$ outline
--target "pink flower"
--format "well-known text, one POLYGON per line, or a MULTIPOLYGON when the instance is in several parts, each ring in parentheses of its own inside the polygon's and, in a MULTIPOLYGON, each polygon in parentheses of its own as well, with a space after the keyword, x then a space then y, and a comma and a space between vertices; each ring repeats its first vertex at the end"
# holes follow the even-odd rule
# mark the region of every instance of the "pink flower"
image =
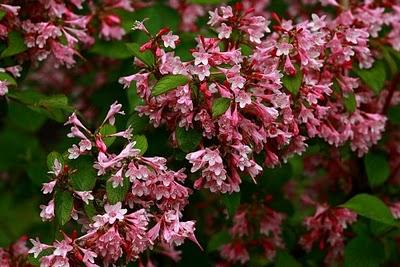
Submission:
POLYGON ((132 30, 138 30, 143 31, 148 33, 148 31, 144 24, 145 21, 149 19, 147 18, 141 21, 138 21, 136 20, 133 25, 132 28, 132 30))
POLYGON ((111 125, 114 125, 115 121, 115 117, 113 117, 117 114, 125 115, 124 111, 121 111, 122 105, 115 101, 110 107, 110 108, 103 123, 107 122, 108 120, 111 125))
POLYGON ((49 246, 40 242, 40 241, 37 237, 36 240, 32 239, 30 239, 30 240, 33 245, 33 246, 29 251, 28 253, 31 254, 33 253, 35 258, 37 258, 40 253, 44 250, 49 248, 52 246, 49 246))
POLYGON ((8 82, 4 81, 0 81, 0 96, 3 96, 7 94, 8 92, 8 82))
POLYGON ((18 13, 21 8, 20 6, 15 6, 4 4, 0 4, 0 8, 5 11, 10 13, 14 16, 18 16, 18 13))
POLYGON ((71 127, 71 132, 67 134, 68 137, 73 138, 75 137, 83 139, 87 139, 87 137, 82 133, 84 132, 80 131, 78 127, 74 126, 71 127))
POLYGON ((218 34, 218 38, 221 39, 228 39, 230 36, 232 32, 232 28, 229 26, 228 26, 224 23, 222 23, 220 27, 217 30, 218 34))
POLYGON ((73 65, 75 64, 74 56, 76 52, 73 48, 66 46, 60 43, 55 41, 51 41, 50 44, 52 53, 57 60, 57 65, 64 65, 69 68, 73 65))
POLYGON ((210 66, 206 65, 197 65, 199 66, 194 66, 191 72, 193 74, 198 76, 200 81, 202 81, 207 77, 209 77, 211 73, 210 72, 210 66))
POLYGON ((101 19, 101 29, 100 33, 102 37, 103 37, 107 40, 113 39, 120 40, 122 39, 122 37, 125 33, 124 29, 121 26, 121 21, 119 17, 115 15, 111 14, 108 14, 101 19))
POLYGON ((122 137, 128 140, 131 140, 132 138, 132 134, 133 130, 130 125, 129 125, 127 129, 123 131, 119 132, 109 135, 109 137, 122 137))
POLYGON ((276 54, 277 56, 286 55, 286 56, 289 55, 291 49, 293 49, 293 45, 285 42, 281 42, 276 45, 277 50, 276 54))
POLYGON ((356 29, 353 28, 346 30, 345 36, 347 41, 348 41, 354 44, 358 44, 358 42, 362 39, 368 38, 369 36, 368 32, 362 29, 356 29))
POLYGON ((392 214, 395 219, 400 219, 400 202, 394 202, 396 203, 392 203, 389 205, 390 209, 390 210, 392 214))
POLYGON ((79 147, 80 153, 82 153, 86 151, 87 149, 89 152, 92 148, 92 142, 88 139, 84 139, 79 142, 79 147))
POLYGON ((163 40, 165 48, 171 47, 169 48, 175 49, 176 46, 175 46, 179 39, 179 36, 175 35, 172 34, 172 32, 168 32, 168 34, 162 35, 161 38, 163 40))
POLYGON ((54 186, 55 186, 57 181, 55 180, 52 181, 48 183, 43 183, 42 190, 44 195, 45 194, 49 194, 53 192, 54 186))
POLYGON ((69 156, 67 157, 70 159, 75 159, 79 157, 81 153, 80 148, 74 144, 71 148, 68 149, 69 156))
POLYGON ((67 125, 71 124, 81 128, 86 129, 84 126, 77 117, 75 112, 69 116, 68 121, 63 125, 67 125))
POLYGON ((53 244, 53 245, 55 248, 54 252, 53 250, 53 255, 60 256, 64 257, 65 258, 68 252, 72 250, 73 248, 70 244, 70 242, 66 240, 61 240, 63 241, 58 241, 53 244))
POLYGON ((244 208, 243 210, 238 210, 234 216, 233 221, 233 225, 231 229, 230 230, 231 235, 235 237, 239 237, 241 238, 249 234, 249 223, 246 217, 247 216, 247 212, 244 208))
POLYGON ((310 29, 313 31, 317 31, 325 27, 326 26, 326 22, 324 21, 326 17, 326 15, 324 15, 320 17, 317 16, 319 15, 313 14, 311 15, 312 19, 312 22, 311 22, 307 25, 312 28, 310 29))
POLYGON ((16 78, 20 77, 21 76, 20 72, 22 71, 22 67, 20 65, 16 65, 14 66, 6 67, 5 70, 10 73, 16 78))
POLYGON ((332 5, 335 6, 339 6, 338 2, 335 0, 320 0, 321 4, 324 6, 332 5))
POLYGON ((115 188, 119 186, 123 186, 124 179, 122 174, 123 168, 121 168, 116 172, 118 173, 113 174, 110 179, 110 180, 112 183, 113 188, 115 188))
POLYGON ((249 94, 248 94, 244 91, 240 91, 238 95, 236 96, 235 101, 235 102, 239 103, 240 108, 244 108, 247 105, 251 104, 251 98, 249 94))
POLYGON ((53 219, 55 215, 54 212, 54 199, 53 199, 48 203, 47 207, 46 205, 40 205, 40 207, 42 210, 40 214, 40 218, 41 217, 43 221, 47 221, 53 219))
POLYGON ((87 204, 89 204, 89 200, 94 200, 94 196, 91 193, 91 191, 74 191, 82 200, 84 202, 87 204))
POLYGON ((118 231, 116 231, 115 227, 111 227, 106 233, 102 235, 97 239, 95 244, 93 247, 94 252, 99 256, 103 257, 104 266, 107 266, 116 261, 121 257, 122 253, 122 248, 123 240, 121 236, 118 231))
POLYGON ((222 18, 227 19, 231 17, 233 17, 233 11, 231 6, 222 6, 221 5, 220 10, 222 13, 222 18))
POLYGON ((58 159, 55 159, 53 163, 52 170, 47 173, 52 174, 56 175, 54 176, 58 176, 60 175, 62 171, 62 167, 63 167, 61 163, 60 163, 58 159))
POLYGON ((209 54, 204 52, 193 52, 192 54, 195 59, 195 65, 203 64, 204 65, 208 65, 208 59, 209 59, 213 56, 209 54))
POLYGON ((116 220, 121 221, 124 219, 124 215, 127 213, 127 209, 122 209, 122 203, 120 202, 117 203, 113 205, 107 204, 104 207, 106 214, 104 215, 109 224, 114 224, 116 220))
POLYGON ((94 252, 90 250, 81 248, 79 249, 84 253, 82 261, 88 267, 96 267, 99 265, 94 264, 94 258, 98 257, 96 256, 98 255, 94 252))
POLYGON ((314 216, 307 217, 304 222, 309 232, 302 236, 299 243, 303 246, 305 250, 310 251, 313 243, 319 240, 320 248, 328 247, 328 253, 325 259, 326 262, 331 262, 339 257, 343 254, 344 242, 344 231, 348 225, 354 223, 357 219, 357 215, 353 212, 344 208, 330 208, 326 205, 318 205, 314 216))
POLYGON ((218 13, 218 8, 216 8, 215 11, 211 11, 207 12, 209 13, 209 19, 208 24, 212 26, 214 26, 222 21, 223 21, 223 19, 218 13))
POLYGON ((239 242, 231 243, 222 246, 220 250, 220 253, 223 258, 233 263, 238 262, 242 264, 244 264, 249 261, 250 257, 248 252, 244 244, 243 244, 238 241, 239 242))
POLYGON ((147 98, 150 94, 150 92, 148 84, 148 79, 149 73, 138 73, 136 74, 124 77, 119 78, 119 83, 123 84, 123 85, 125 89, 129 87, 130 86, 132 81, 136 81, 136 86, 138 94, 139 96, 147 98))

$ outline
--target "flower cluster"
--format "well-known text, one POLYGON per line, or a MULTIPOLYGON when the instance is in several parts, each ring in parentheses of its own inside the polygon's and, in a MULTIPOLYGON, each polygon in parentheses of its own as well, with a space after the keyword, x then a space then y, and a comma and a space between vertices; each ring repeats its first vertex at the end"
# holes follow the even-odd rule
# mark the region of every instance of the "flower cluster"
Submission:
POLYGON ((231 263, 239 263, 243 264, 248 263, 250 258, 248 249, 255 247, 262 248, 263 253, 263 257, 272 262, 277 250, 284 248, 284 243, 281 236, 282 230, 281 228, 285 215, 270 208, 264 204, 260 205, 244 206, 239 207, 233 219, 233 225, 230 229, 230 234, 232 237, 232 241, 224 245, 220 249, 220 254, 223 259, 231 263))
MULTIPOLYGON (((139 64, 144 68, 137 74, 120 78, 120 82, 126 87, 135 80, 139 96, 144 100, 144 105, 137 107, 138 113, 148 116, 155 127, 165 125, 173 131, 178 127, 192 128, 202 133, 204 139, 199 143, 206 148, 187 154, 187 158, 193 165, 192 172, 201 170, 201 176, 195 184, 197 188, 206 187, 214 191, 229 192, 238 191, 241 180, 239 174, 247 174, 254 178, 263 169, 253 160, 253 153, 264 154, 264 166, 275 167, 294 154, 301 154, 307 147, 306 140, 316 137, 322 138, 331 145, 341 146, 349 142, 352 150, 361 156, 380 139, 385 128, 386 118, 379 110, 372 110, 368 107, 376 100, 367 84, 362 83, 360 79, 351 75, 351 69, 370 68, 374 65, 374 53, 380 53, 370 48, 370 42, 384 39, 378 35, 383 26, 394 26, 393 21, 397 18, 395 6, 391 12, 384 12, 382 8, 366 4, 342 12, 335 18, 313 14, 310 19, 294 24, 293 20, 285 20, 275 15, 272 34, 269 26, 271 22, 260 16, 254 16, 251 9, 245 10, 241 3, 234 7, 224 6, 209 12, 210 16, 208 23, 215 30, 217 37, 197 36, 197 46, 190 51, 194 59, 185 63, 173 52, 180 38, 164 28, 140 48, 141 52, 153 53, 155 60, 154 65, 139 64), (152 91, 161 77, 171 78, 184 76, 188 81, 160 93, 152 91), (354 99, 354 107, 349 107, 348 98, 354 99), (367 13, 374 14, 362 19, 367 13)), ((144 23, 138 23, 142 26, 134 28, 148 32, 144 23)))
POLYGON ((25 236, 0 251, 0 266, 88 266, 164 265, 165 260, 155 254, 165 255, 175 262, 181 259, 178 247, 188 239, 201 247, 194 234, 208 240, 206 255, 218 266, 259 265, 287 262, 299 265, 351 266, 361 255, 352 254, 361 243, 375 242, 388 248, 378 265, 395 266, 400 260, 396 248, 400 232, 394 228, 400 216, 400 115, 400 0, 364 1, 311 0, 291 1, 250 0, 234 1, 234 5, 212 5, 216 1, 50 0, 26 1, 7 0, 0 4, 0 56, 0 113, 9 112, 5 119, 1 118, 0 143, 5 145, 14 132, 28 140, 15 148, 16 153, 0 157, 1 174, 0 179, 12 184, 14 161, 19 169, 15 176, 29 176, 28 186, 40 185, 46 204, 39 205, 41 221, 54 221, 61 230, 54 240, 42 243, 43 238, 30 239, 33 247, 27 248, 25 236), (47 118, 64 121, 73 109, 70 102, 78 111, 70 115, 65 125, 71 129, 66 136, 76 141, 63 153, 51 152, 47 158, 48 171, 38 162, 49 147, 64 147, 67 142, 57 143, 59 138, 47 118), (122 124, 115 118, 125 114, 121 104, 129 100, 127 127, 118 131, 122 124), (117 80, 127 91, 109 92, 117 80), (159 22, 153 13, 159 10, 170 11, 159 22), (27 109, 38 114, 25 126, 27 109), (284 11, 266 8, 277 3, 288 8, 284 11), (103 110, 109 95, 119 99, 103 110), (47 96, 56 89, 70 96, 47 96), (47 171, 49 180, 44 183, 37 177, 47 171), (221 206, 232 222, 228 227, 221 206), (18 83, 19 93, 9 89, 18 83), (35 72, 25 76, 31 66, 35 72), (135 33, 125 33, 130 26, 135 33), (100 121, 97 114, 106 114, 100 121))
POLYGON ((31 266, 31 265, 27 263, 27 261, 28 253, 29 249, 26 244, 27 238, 26 236, 23 236, 9 246, 9 248, 0 248, 0 266, 7 267, 15 267, 13 266, 22 267, 27 267, 31 266))
MULTIPOLYGON (((43 184, 42 190, 44 194, 53 194, 48 205, 41 205, 42 211, 40 215, 43 220, 52 220, 58 208, 58 214, 66 212, 63 216, 71 217, 83 227, 84 235, 77 237, 75 233, 70 237, 64 234, 64 239, 56 242, 52 245, 46 245, 37 240, 32 240, 34 247, 29 251, 37 257, 44 250, 52 252, 40 258, 41 266, 71 266, 75 263, 82 263, 89 267, 98 266, 109 266, 124 258, 127 263, 140 257, 141 253, 156 247, 161 251, 169 251, 182 244, 186 237, 197 243, 194 233, 195 227, 195 221, 182 221, 182 211, 188 201, 188 197, 191 191, 182 184, 186 178, 183 169, 176 172, 167 168, 166 159, 159 157, 145 157, 132 139, 131 128, 120 132, 106 133, 101 129, 110 128, 115 122, 115 115, 124 113, 121 109, 121 105, 115 102, 111 107, 98 131, 92 132, 79 120, 75 113, 70 116, 66 124, 71 126, 71 131, 67 136, 81 140, 68 149, 68 157, 72 165, 65 163, 62 157, 55 157, 50 174, 54 177, 50 182, 43 184), (89 156, 94 157, 93 167, 97 172, 97 178, 91 177, 79 176, 79 172, 84 168, 91 168, 90 165, 79 165, 81 169, 74 169, 72 161, 81 158, 85 158, 89 156), (106 144, 108 139, 118 137, 125 139, 127 143, 119 153, 113 153, 106 144), (75 186, 73 175, 78 175, 80 185, 75 186), (69 198, 71 202, 71 208, 63 210, 69 198), (83 186, 88 183, 83 179, 89 179, 94 181, 91 186, 83 186), (88 213, 88 207, 92 207, 92 212, 88 213), (88 190, 76 190, 83 187, 88 190)), ((96 175, 94 172, 86 175, 96 175)))
POLYGON ((327 252, 325 260, 328 263, 341 258, 343 256, 344 242, 344 234, 346 228, 357 220, 357 215, 353 212, 345 208, 331 208, 327 204, 317 205, 315 215, 305 218, 304 224, 309 232, 302 236, 299 242, 306 251, 310 251, 314 243, 318 243, 321 250, 326 250, 327 252))
MULTIPOLYGON (((52 63, 56 66, 65 66, 69 68, 76 64, 76 57, 82 57, 79 51, 94 45, 96 34, 106 40, 115 39, 120 40, 125 33, 122 27, 120 17, 116 15, 115 10, 120 9, 128 11, 133 11, 133 4, 128 0, 106 1, 100 5, 95 5, 90 1, 81 0, 53 1, 37 1, 21 4, 20 1, 14 1, 10 0, 0 5, 0 40, 7 40, 11 50, 1 57, 7 57, 16 54, 16 58, 19 63, 26 61, 37 63, 49 58, 52 63), (99 30, 95 30, 93 25, 99 25, 99 30)), ((7 79, 0 78, 0 96, 5 95, 8 91, 8 87, 13 84, 7 79)), ((0 68, 1 72, 10 72, 15 78, 19 77, 20 65, 17 65, 18 69, 10 70, 15 67, 11 67, 0 68)))

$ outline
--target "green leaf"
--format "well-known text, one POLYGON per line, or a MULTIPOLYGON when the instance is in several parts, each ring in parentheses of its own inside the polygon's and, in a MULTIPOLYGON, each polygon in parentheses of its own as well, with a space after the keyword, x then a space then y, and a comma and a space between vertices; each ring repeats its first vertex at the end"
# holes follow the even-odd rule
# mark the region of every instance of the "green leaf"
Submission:
POLYGON ((253 50, 252 49, 249 45, 243 44, 240 45, 241 54, 244 56, 248 56, 252 55, 253 50))
POLYGON ((0 10, 0 20, 2 20, 6 14, 6 12, 2 10, 0 10))
POLYGON ((345 107, 348 112, 352 113, 356 110, 357 106, 356 98, 354 93, 351 93, 344 97, 344 103, 345 107))
POLYGON ((374 237, 375 236, 379 238, 382 234, 389 232, 392 228, 392 226, 387 224, 382 223, 374 220, 370 220, 369 223, 369 228, 367 233, 371 233, 374 237))
POLYGON ((17 84, 16 80, 10 75, 9 74, 4 72, 0 72, 0 81, 6 81, 10 84, 16 86, 17 84))
POLYGON ((367 218, 391 225, 395 225, 396 222, 391 213, 388 207, 378 198, 374 196, 366 194, 358 194, 346 202, 341 207, 347 208, 357 213, 358 214, 367 218))
POLYGON ((128 118, 127 126, 131 126, 132 127, 132 131, 135 135, 136 134, 143 132, 148 125, 149 125, 149 121, 147 116, 139 116, 139 114, 137 113, 133 113, 129 119, 128 118))
POLYGON ((295 65, 296 70, 296 74, 292 76, 288 75, 284 75, 282 79, 282 82, 285 88, 294 95, 297 95, 301 86, 303 77, 303 74, 299 66, 295 65))
POLYGON ((46 96, 40 93, 30 90, 25 91, 13 92, 8 94, 11 100, 16 100, 24 104, 29 108, 34 111, 47 116, 48 117, 59 122, 64 122, 66 118, 74 109, 68 104, 68 98, 64 95, 60 95, 46 96))
POLYGON ((182 75, 178 74, 180 75, 167 75, 162 77, 155 85, 152 90, 152 95, 156 96, 160 95, 177 88, 179 86, 180 86, 184 85, 188 83, 190 79, 186 76, 182 75))
POLYGON ((382 54, 389 69, 392 77, 397 74, 399 70, 395 58, 396 60, 395 55, 393 55, 390 51, 390 47, 388 46, 383 46, 381 47, 382 51, 382 54))
POLYGON ((24 42, 24 40, 21 34, 22 33, 20 33, 16 31, 11 31, 8 35, 8 47, 4 50, 0 56, 0 58, 3 58, 11 56, 24 52, 27 48, 27 47, 24 42))
POLYGON ((41 187, 43 183, 48 182, 49 182, 49 180, 46 174, 49 171, 45 162, 46 161, 41 158, 34 161, 33 161, 26 166, 26 171, 29 177, 32 181, 35 186, 40 187, 41 187))
POLYGON ((372 68, 368 69, 361 69, 357 68, 353 70, 362 80, 366 85, 370 87, 372 91, 376 94, 380 92, 383 88, 386 80, 386 76, 385 63, 381 60, 377 60, 374 64, 372 68))
POLYGON ((213 117, 217 117, 225 113, 229 107, 231 102, 231 99, 227 98, 216 98, 218 99, 214 99, 212 105, 212 115, 213 117))
POLYGON ((47 166, 49 170, 53 170, 54 163, 57 158, 58 162, 64 165, 64 160, 61 154, 55 151, 54 151, 50 153, 49 153, 47 157, 47 166))
POLYGON ((301 267, 302 265, 291 255, 288 252, 284 251, 278 251, 276 256, 275 263, 275 267, 301 267))
POLYGON ((390 107, 388 111, 388 117, 390 122, 396 125, 400 125, 400 105, 395 105, 397 106, 390 107))
POLYGON ((126 59, 131 57, 132 53, 124 43, 120 41, 107 41, 97 40, 94 45, 89 51, 89 52, 93 53, 107 57, 117 59, 126 59))
POLYGON ((46 156, 43 152, 43 145, 38 142, 40 141, 31 134, 27 134, 23 132, 4 128, 0 132, 0 147, 3 151, 0 155, 0 172, 6 170, 10 168, 15 168, 19 169, 27 163, 33 162, 34 159, 41 157, 44 162, 46 156))
POLYGON ((364 163, 370 186, 373 187, 381 185, 388 179, 390 173, 390 169, 388 161, 384 154, 370 151, 364 158, 364 163))
POLYGON ((183 128, 178 127, 176 130, 176 136, 177 142, 180 148, 185 152, 190 152, 195 150, 199 144, 202 138, 202 136, 201 132, 191 129, 186 130, 183 128))
POLYGON ((134 147, 140 150, 141 151, 140 154, 142 155, 147 151, 148 145, 147 139, 145 135, 135 135, 133 138, 133 139, 136 143, 134 147))
POLYGON ((207 247, 207 251, 210 252, 212 252, 217 250, 223 245, 230 242, 231 240, 231 235, 226 231, 222 231, 213 235, 208 243, 207 247))
POLYGON ((130 86, 126 90, 127 95, 129 104, 129 108, 130 112, 131 113, 135 112, 137 106, 142 105, 143 105, 144 102, 142 98, 140 98, 137 94, 137 90, 136 83, 134 82, 132 82, 130 86))
POLYGON ((66 191, 62 191, 64 192, 57 192, 55 198, 55 213, 57 220, 61 226, 62 226, 70 220, 72 210, 73 206, 73 199, 72 195, 68 192, 66 191))
POLYGON ((118 186, 115 188, 114 189, 111 181, 107 181, 106 186, 106 191, 109 203, 114 204, 118 202, 120 202, 124 200, 127 193, 129 189, 130 185, 129 179, 125 177, 124 181, 123 186, 118 186))
POLYGON ((96 214, 97 213, 92 200, 91 202, 90 200, 89 204, 84 205, 84 208, 85 212, 88 217, 88 218, 92 219, 96 214))
POLYGON ((73 109, 68 103, 68 98, 64 95, 53 95, 55 96, 50 96, 42 98, 38 102, 31 106, 31 108, 41 113, 46 115, 50 118, 56 121, 60 122, 64 122, 66 117, 73 111, 73 109))
MULTIPOLYGON (((150 33, 154 35, 162 28, 168 27, 172 31, 178 30, 180 23, 180 16, 178 12, 174 9, 163 4, 157 3, 151 6, 138 9, 133 12, 129 12, 122 10, 117 10, 115 11, 120 17, 122 21, 122 26, 127 32, 131 32, 132 27, 135 21, 138 20, 148 19, 145 24, 150 33)), ((140 43, 144 42, 148 40, 148 36, 140 31, 136 31, 132 33, 136 42, 140 43)))
POLYGON ((40 266, 40 260, 42 257, 51 255, 53 251, 51 248, 49 248, 40 252, 37 258, 35 258, 33 254, 29 254, 27 259, 28 263, 32 264, 34 266, 40 266))
POLYGON ((41 99, 46 97, 45 95, 34 90, 27 90, 25 91, 14 91, 9 93, 8 95, 13 99, 15 99, 24 104, 29 105, 33 105, 41 99))
POLYGON ((223 194, 222 199, 222 200, 228 211, 228 214, 232 217, 234 216, 240 204, 241 196, 240 192, 236 192, 238 193, 227 194, 223 194))
POLYGON ((107 147, 108 147, 113 144, 116 138, 117 137, 105 137, 107 136, 116 133, 116 127, 113 125, 108 124, 104 124, 99 131, 99 132, 103 138, 103 140, 107 147))
POLYGON ((154 65, 154 58, 153 54, 149 51, 141 52, 140 49, 140 45, 136 43, 127 43, 126 45, 131 52, 132 52, 133 56, 137 58, 145 64, 150 67, 154 65))
POLYGON ((8 107, 8 113, 7 120, 13 125, 17 126, 17 127, 29 132, 35 132, 39 130, 43 125, 46 122, 47 118, 45 115, 35 112, 34 112, 25 105, 14 101, 10 101, 8 107))
POLYGON ((73 188, 77 191, 89 191, 93 189, 96 183, 97 177, 96 173, 92 165, 92 163, 88 156, 80 156, 80 157, 70 162, 71 168, 75 169, 74 170, 74 171, 70 176, 72 183, 73 188))
POLYGON ((344 267, 379 267, 383 261, 385 257, 384 247, 379 240, 374 240, 369 237, 361 235, 354 238, 347 244, 345 248, 344 259, 344 267))

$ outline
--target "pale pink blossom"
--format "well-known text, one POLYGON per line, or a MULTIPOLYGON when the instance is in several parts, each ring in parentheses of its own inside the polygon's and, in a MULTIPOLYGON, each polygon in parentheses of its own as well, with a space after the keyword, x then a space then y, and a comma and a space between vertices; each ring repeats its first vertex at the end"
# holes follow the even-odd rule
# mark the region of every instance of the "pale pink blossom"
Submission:
POLYGON ((92 195, 91 191, 75 191, 75 194, 79 196, 82 200, 84 202, 87 204, 89 204, 89 200, 94 200, 94 196, 92 195))
POLYGON ((46 205, 40 205, 40 207, 42 210, 40 214, 40 218, 41 217, 43 221, 47 221, 53 219, 55 215, 54 212, 54 199, 53 199, 48 203, 47 207, 46 205))
POLYGON ((108 120, 111 125, 114 125, 115 121, 115 117, 113 117, 117 114, 125 115, 124 111, 121 111, 122 105, 115 101, 110 107, 110 108, 105 118, 103 123, 107 122, 108 120))
POLYGON ((8 92, 8 82, 4 81, 0 81, 0 96, 5 96, 8 92))
POLYGON ((33 247, 27 252, 30 254, 34 254, 34 257, 37 258, 40 253, 44 250, 50 248, 51 246, 41 243, 39 239, 37 237, 36 240, 32 239, 30 239, 30 240, 33 245, 33 247))
POLYGON ((127 213, 127 209, 123 209, 122 207, 122 203, 120 202, 117 203, 113 205, 109 204, 105 204, 104 208, 106 212, 105 217, 108 222, 108 223, 113 224, 118 220, 118 221, 122 221, 124 219, 124 215, 127 213))
POLYGON ((177 43, 179 39, 179 36, 175 35, 172 34, 172 32, 168 32, 167 34, 161 36, 161 38, 163 41, 164 45, 166 48, 171 47, 169 48, 175 49, 177 43))
POLYGON ((53 192, 54 186, 55 186, 57 181, 55 180, 52 181, 47 183, 43 183, 42 190, 44 195, 45 194, 49 194, 53 192))
POLYGON ((228 39, 230 36, 232 32, 232 28, 229 26, 228 26, 224 23, 222 23, 220 27, 217 29, 218 33, 218 38, 223 39, 228 39))

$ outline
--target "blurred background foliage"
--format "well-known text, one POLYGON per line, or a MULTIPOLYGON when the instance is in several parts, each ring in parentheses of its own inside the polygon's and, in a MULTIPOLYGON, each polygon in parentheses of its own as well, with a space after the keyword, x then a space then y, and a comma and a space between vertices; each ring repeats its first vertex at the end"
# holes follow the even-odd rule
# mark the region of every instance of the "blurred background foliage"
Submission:
MULTIPOLYGON (((155 5, 131 12, 120 10, 116 11, 122 19, 122 24, 127 33, 122 41, 111 41, 97 40, 94 46, 87 50, 82 50, 82 58, 73 69, 54 69, 51 62, 36 66, 25 63, 23 76, 18 80, 18 91, 9 92, 9 101, 0 98, 0 246, 7 246, 22 235, 37 236, 44 242, 51 242, 57 234, 57 226, 53 223, 42 223, 39 214, 39 205, 44 202, 40 189, 42 183, 48 181, 46 161, 46 155, 52 151, 66 151, 73 141, 65 137, 69 128, 62 125, 68 114, 77 108, 84 118, 90 118, 86 123, 94 128, 105 115, 110 105, 116 100, 122 104, 127 115, 117 121, 116 129, 122 130, 128 123, 133 126, 134 134, 143 134, 147 137, 148 148, 145 155, 154 156, 174 156, 175 160, 170 163, 171 168, 189 167, 184 158, 184 152, 168 145, 168 135, 165 129, 155 129, 149 126, 146 118, 139 117, 134 108, 141 103, 134 84, 124 91, 118 81, 119 77, 128 75, 138 70, 133 63, 134 54, 126 44, 133 43, 143 44, 148 39, 143 33, 130 31, 134 21, 149 18, 147 25, 150 32, 154 34, 165 26, 175 32, 179 32, 180 16, 175 10, 167 6, 164 1, 158 1, 155 5)), ((279 267, 296 266, 320 266, 324 255, 316 248, 307 256, 299 247, 297 243, 302 232, 302 220, 306 215, 310 215, 315 211, 296 208, 300 203, 289 202, 282 194, 282 187, 290 180, 296 181, 299 185, 306 187, 310 180, 303 170, 303 158, 295 157, 279 168, 265 170, 257 185, 252 182, 250 178, 245 179, 240 193, 221 198, 206 191, 197 191, 189 199, 193 206, 188 207, 186 216, 197 220, 197 237, 205 251, 201 251, 194 243, 186 242, 182 248, 182 261, 176 264, 167 260, 162 266, 212 266, 215 262, 216 250, 230 239, 228 231, 229 221, 240 203, 251 202, 267 195, 271 196, 270 207, 287 214, 289 219, 285 221, 283 235, 287 250, 278 252, 274 265, 279 267), (220 229, 211 228, 208 221, 211 217, 218 218, 220 229)), ((386 229, 382 223, 361 218, 352 228, 360 238, 354 238, 345 250, 355 257, 359 266, 377 266, 384 257, 388 258, 389 262, 399 262, 395 240, 381 241, 379 237, 386 229), (366 253, 374 256, 375 262, 361 260, 366 253), (362 247, 365 254, 358 255, 362 247)), ((181 41, 175 53, 184 60, 191 60, 190 49, 195 46, 194 37, 198 34, 209 36, 216 34, 202 29, 199 33, 187 32, 180 34, 181 41)), ((328 151, 330 147, 318 140, 312 140, 305 157, 328 151)), ((332 194, 327 194, 330 204, 342 204, 349 198, 336 188, 332 188, 332 194)), ((281 15, 286 15, 287 6, 284 1, 273 0, 270 9, 281 15)), ((387 161, 384 154, 383 163, 366 170, 366 172, 386 173, 387 161)), ((399 106, 389 110, 390 121, 396 124, 400 124, 399 106)), ((252 257, 249 266, 263 266, 268 265, 264 258, 252 257)), ((218 4, 228 1, 212 0, 191 0, 190 2, 204 4, 218 4)), ((393 56, 394 64, 384 64, 384 68, 399 68, 400 58, 393 56)), ((368 154, 364 161, 373 163, 383 158, 368 154)), ((354 157, 348 147, 341 150, 344 157, 354 157)), ((201 24, 205 24, 208 16, 204 16, 197 21, 201 24)), ((0 53, 8 48, 0 43, 0 53)), ((389 188, 395 195, 400 191, 396 188, 389 188)), ((3 61, 9 63, 13 58, 4 58, 3 61)), ((377 177, 382 181, 388 177, 377 177)), ((321 176, 325 169, 320 168, 321 176)))

